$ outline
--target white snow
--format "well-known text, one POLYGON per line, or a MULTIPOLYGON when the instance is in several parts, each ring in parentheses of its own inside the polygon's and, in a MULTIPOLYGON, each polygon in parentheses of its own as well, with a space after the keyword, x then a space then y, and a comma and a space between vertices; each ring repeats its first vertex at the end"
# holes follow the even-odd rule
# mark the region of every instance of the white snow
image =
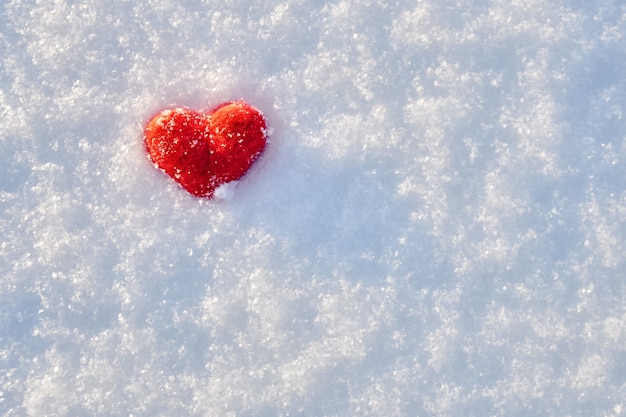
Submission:
POLYGON ((541 0, 281 1, 123 0, 5 0, 0 13, 0 416, 519 416, 623 416, 626 409, 626 73, 626 4, 622 1, 541 0), (213 201, 194 198, 149 163, 142 142, 143 125, 160 110, 182 106, 203 110, 232 99, 244 99, 265 112, 273 140, 248 175, 213 201))

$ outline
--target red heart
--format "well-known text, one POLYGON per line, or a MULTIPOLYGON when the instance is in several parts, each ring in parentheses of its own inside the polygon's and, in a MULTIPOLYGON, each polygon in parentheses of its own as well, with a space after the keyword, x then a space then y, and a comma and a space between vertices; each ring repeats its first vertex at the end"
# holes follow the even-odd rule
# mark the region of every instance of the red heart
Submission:
POLYGON ((206 113, 198 112, 185 108, 166 109, 155 115, 146 125, 144 139, 150 159, 156 166, 164 171, 188 191, 196 196, 210 198, 218 186, 241 178, 264 149, 267 138, 266 122, 261 112, 241 100, 222 104, 206 113))

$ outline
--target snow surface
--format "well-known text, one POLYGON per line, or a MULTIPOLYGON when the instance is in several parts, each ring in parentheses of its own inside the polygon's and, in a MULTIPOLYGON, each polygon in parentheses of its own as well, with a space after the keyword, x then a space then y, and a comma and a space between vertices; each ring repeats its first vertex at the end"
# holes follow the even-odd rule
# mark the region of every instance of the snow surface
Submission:
POLYGON ((622 0, 361 0, 357 1, 157 0, 3 0, 0 15, 0 416, 625 416, 626 410, 626 97, 626 3, 622 0), (267 151, 245 178, 222 191, 222 200, 206 201, 192 197, 147 161, 142 142, 142 127, 155 112, 174 105, 203 109, 240 97, 264 111, 273 132, 267 151))

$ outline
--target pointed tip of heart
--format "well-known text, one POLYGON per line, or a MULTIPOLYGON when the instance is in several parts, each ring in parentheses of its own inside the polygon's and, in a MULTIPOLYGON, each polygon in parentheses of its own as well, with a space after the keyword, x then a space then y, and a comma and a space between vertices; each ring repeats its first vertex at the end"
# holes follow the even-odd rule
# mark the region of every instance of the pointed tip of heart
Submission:
POLYGON ((212 198, 217 187, 223 184, 240 179, 248 170, 262 152, 267 142, 268 129, 263 114, 257 109, 243 101, 239 100, 224 103, 205 113, 183 108, 167 109, 160 112, 151 119, 145 127, 144 140, 149 157, 156 166, 165 172, 190 193, 199 197, 212 198))

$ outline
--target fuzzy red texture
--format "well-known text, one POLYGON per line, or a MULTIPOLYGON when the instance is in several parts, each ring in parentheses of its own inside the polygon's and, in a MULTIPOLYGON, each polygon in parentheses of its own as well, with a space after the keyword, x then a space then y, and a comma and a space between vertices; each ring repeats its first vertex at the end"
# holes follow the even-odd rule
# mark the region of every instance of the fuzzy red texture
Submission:
POLYGON ((223 103, 205 114, 186 108, 180 108, 164 110, 154 116, 147 124, 144 133, 144 141, 151 161, 192 194, 201 197, 212 198, 215 189, 222 184, 241 178, 264 149, 267 139, 265 118, 257 109, 242 101, 223 103))

